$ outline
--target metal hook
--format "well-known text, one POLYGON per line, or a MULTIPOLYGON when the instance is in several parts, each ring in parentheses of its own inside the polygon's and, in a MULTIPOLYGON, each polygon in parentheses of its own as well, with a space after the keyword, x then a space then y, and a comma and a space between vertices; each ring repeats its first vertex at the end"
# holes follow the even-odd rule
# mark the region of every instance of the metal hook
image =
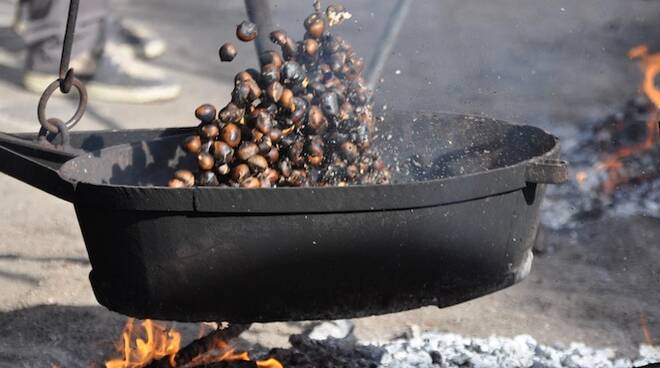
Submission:
POLYGON ((54 134, 60 134, 68 136, 68 130, 77 124, 84 114, 88 99, 86 90, 82 82, 75 77, 74 70, 69 67, 79 5, 79 0, 71 0, 70 3, 64 40, 59 70, 59 78, 50 84, 43 93, 39 101, 37 110, 38 120, 42 127, 42 129, 54 134), (58 119, 47 119, 45 111, 48 101, 56 89, 59 89, 62 93, 67 94, 71 91, 71 87, 75 87, 79 93, 79 103, 76 111, 72 118, 65 123, 58 119))
MULTIPOLYGON (((45 112, 48 101, 57 88, 60 86, 60 78, 51 83, 46 89, 39 100, 37 112, 38 119, 42 127, 53 133, 59 132, 59 129, 46 118, 46 112, 45 112)), ((74 115, 67 121, 65 125, 67 129, 73 128, 80 120, 84 114, 88 99, 87 93, 85 88, 81 81, 74 77, 71 80, 71 85, 77 89, 79 93, 79 102, 78 107, 74 115)))
POLYGON ((68 15, 64 40, 59 70, 60 89, 63 94, 68 93, 71 87, 73 76, 73 69, 69 68, 70 61, 78 12, 79 4, 79 0, 71 0, 68 15))

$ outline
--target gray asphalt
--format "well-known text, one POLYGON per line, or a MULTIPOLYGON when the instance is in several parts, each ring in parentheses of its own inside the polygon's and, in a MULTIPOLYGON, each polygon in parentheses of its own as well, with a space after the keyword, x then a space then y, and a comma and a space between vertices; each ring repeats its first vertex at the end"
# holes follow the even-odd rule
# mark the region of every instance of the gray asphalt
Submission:
MULTIPOLYGON (((375 97, 380 110, 437 110, 481 114, 544 127, 561 135, 620 108, 638 90, 640 75, 637 65, 626 58, 627 49, 641 43, 649 43, 652 50, 660 50, 660 0, 628 0, 535 1, 417 0, 385 69, 375 97)), ((543 343, 582 341, 598 347, 610 346, 631 356, 644 341, 639 316, 645 316, 652 336, 660 340, 660 310, 657 299, 660 223, 653 219, 635 217, 581 225, 579 232, 549 232, 544 240, 556 251, 539 256, 528 280, 507 290, 448 309, 427 308, 392 315, 356 320, 356 332, 361 338, 378 339, 395 336, 415 323, 424 329, 450 331, 474 336, 530 334, 543 343)), ((19 360, 31 367, 51 367, 51 363, 66 362, 65 367, 87 366, 88 361, 98 363, 113 350, 111 342, 119 335, 124 318, 97 305, 87 279, 89 265, 72 206, 0 174, 0 292, 0 366, 11 366, 19 360)), ((234 73, 257 62, 251 45, 239 44, 239 56, 234 63, 221 65, 217 58, 217 46, 233 38, 234 26, 246 17, 241 1, 186 0, 144 0, 119 4, 116 11, 154 27, 169 43, 168 53, 155 63, 165 68, 184 86, 184 95, 177 101, 139 106, 90 102, 90 111, 78 129, 91 129, 193 125, 193 108, 202 102, 225 103, 234 73)), ((35 131, 36 96, 20 90, 20 55, 0 54, 0 131, 35 131)), ((394 0, 345 1, 355 17, 340 32, 360 54, 369 59, 394 0)), ((273 2, 275 22, 298 37, 302 35, 301 22, 311 9, 311 1, 290 0, 273 2)), ((254 341, 273 345, 284 344, 288 332, 299 330, 300 325, 274 324, 256 326, 247 334, 254 341)), ((71 101, 55 101, 48 111, 57 116, 68 114, 73 109, 71 101)))

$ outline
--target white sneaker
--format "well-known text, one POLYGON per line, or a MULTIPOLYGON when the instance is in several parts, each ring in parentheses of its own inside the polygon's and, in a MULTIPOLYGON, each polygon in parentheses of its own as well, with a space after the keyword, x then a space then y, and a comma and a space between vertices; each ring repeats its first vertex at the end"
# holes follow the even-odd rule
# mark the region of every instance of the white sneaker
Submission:
MULTIPOLYGON (((96 58, 83 57, 72 61, 71 65, 74 69, 77 77, 84 82, 90 99, 109 102, 132 103, 148 103, 173 99, 179 96, 182 88, 175 82, 169 81, 167 75, 162 69, 147 64, 136 59, 128 45, 120 45, 114 42, 107 42, 102 54, 96 58)), ((55 73, 29 69, 25 71, 23 82, 26 89, 36 93, 41 93, 56 77, 55 73)))

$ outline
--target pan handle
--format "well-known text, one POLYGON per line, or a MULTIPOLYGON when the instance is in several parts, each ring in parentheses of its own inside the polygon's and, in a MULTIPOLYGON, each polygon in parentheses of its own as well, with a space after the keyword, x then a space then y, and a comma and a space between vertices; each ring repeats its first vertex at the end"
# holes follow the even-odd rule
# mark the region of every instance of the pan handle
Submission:
POLYGON ((528 163, 526 169, 526 181, 531 183, 546 184, 560 184, 566 182, 568 179, 568 162, 563 160, 553 159, 540 159, 528 163))
POLYGON ((0 172, 4 173, 55 196, 70 202, 73 198, 74 187, 72 183, 63 179, 57 171, 63 163, 69 160, 73 157, 70 153, 62 152, 42 146, 37 143, 28 141, 0 132, 0 172))

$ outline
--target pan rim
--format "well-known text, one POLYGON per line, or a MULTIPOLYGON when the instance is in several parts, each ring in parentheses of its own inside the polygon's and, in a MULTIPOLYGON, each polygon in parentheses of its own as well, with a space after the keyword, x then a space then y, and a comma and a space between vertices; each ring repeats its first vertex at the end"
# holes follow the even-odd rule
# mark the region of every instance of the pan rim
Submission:
MULTIPOLYGON (((170 188, 162 186, 147 186, 98 183, 76 179, 66 174, 66 169, 78 159, 94 158, 99 151, 89 152, 66 162, 58 172, 61 178, 74 186, 74 204, 91 205, 109 209, 128 209, 150 211, 178 211, 204 213, 263 214, 286 213, 327 213, 413 209, 454 203, 496 195, 525 188, 529 185, 526 176, 527 166, 539 160, 555 159, 559 157, 560 145, 557 137, 538 127, 521 124, 513 124, 502 120, 475 115, 440 112, 419 112, 414 115, 428 115, 436 117, 458 117, 475 121, 494 123, 534 130, 545 138, 553 141, 552 146, 542 154, 522 160, 511 165, 443 178, 387 184, 352 185, 345 187, 287 187, 250 189, 246 188, 214 187, 170 188), (406 193, 406 198, 383 204, 383 200, 406 193), (479 177, 484 186, 463 185, 479 177), (437 192, 452 191, 454 195, 437 195, 437 192), (296 202, 295 206, 287 205, 291 201, 296 202)), ((119 150, 142 142, 135 142, 104 148, 103 151, 119 150)), ((172 136, 150 140, 154 142, 163 139, 173 139, 172 136)))

